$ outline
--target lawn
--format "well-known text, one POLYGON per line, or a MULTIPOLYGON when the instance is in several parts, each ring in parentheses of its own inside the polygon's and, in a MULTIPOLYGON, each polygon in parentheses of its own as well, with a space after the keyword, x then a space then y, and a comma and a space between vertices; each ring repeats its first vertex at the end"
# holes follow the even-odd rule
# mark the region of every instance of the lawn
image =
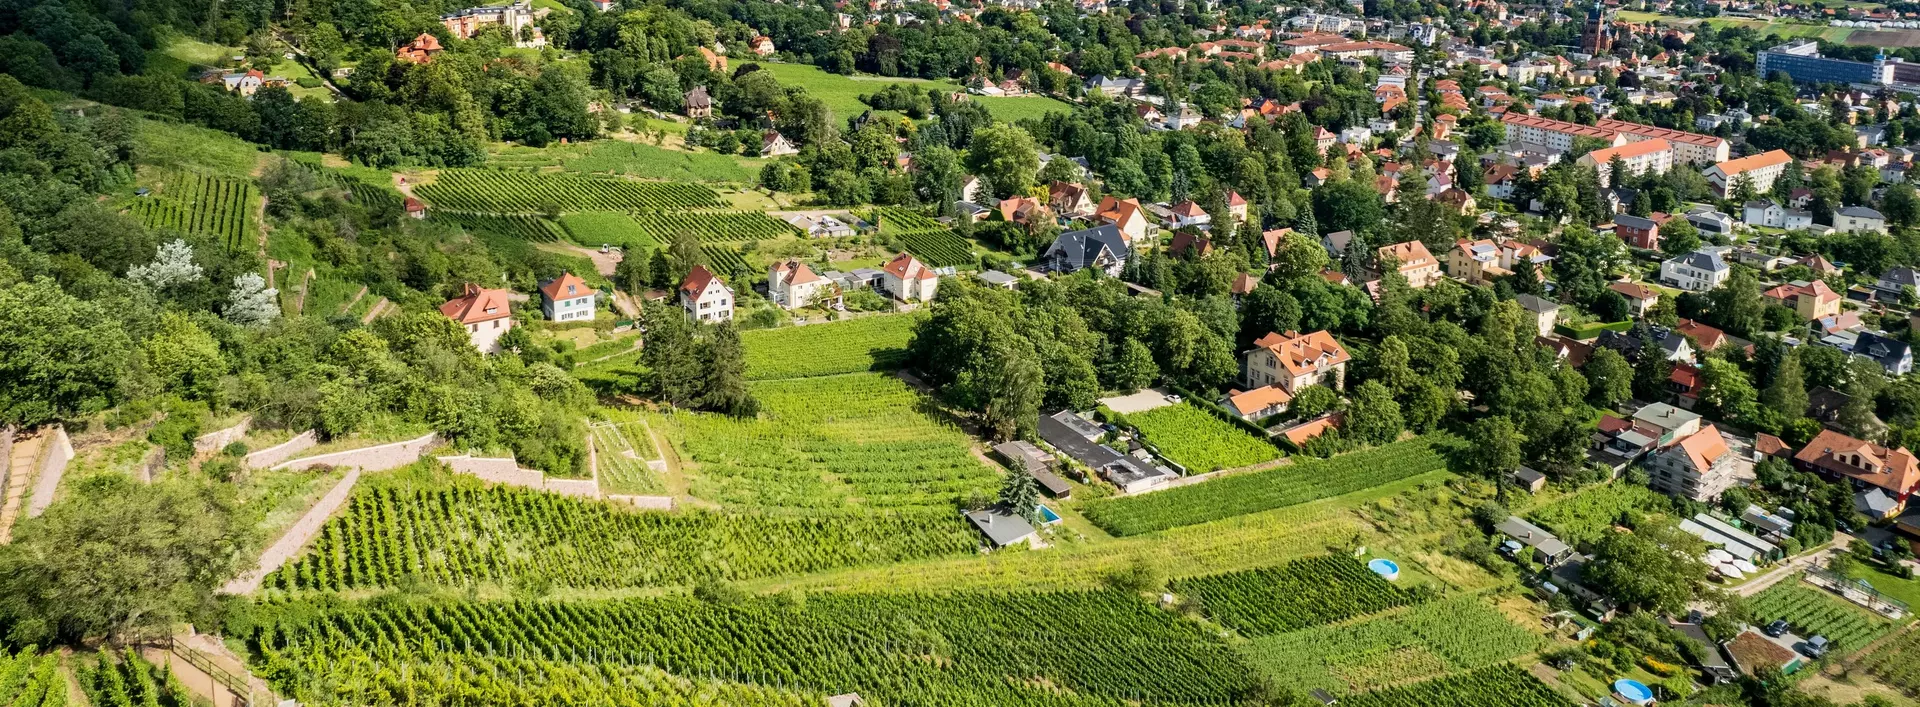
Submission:
MULTIPOLYGON (((955 82, 907 78, 836 75, 810 65, 762 63, 762 67, 773 72, 783 85, 797 85, 806 88, 810 94, 826 103, 837 121, 868 111, 868 106, 859 100, 859 95, 879 92, 891 84, 904 83, 925 88, 952 91, 962 90, 955 82)), ((1055 111, 1064 112, 1070 109, 1066 103, 1044 96, 996 97, 974 96, 973 100, 981 102, 998 120, 1011 121, 1040 116, 1055 111)), ((877 115, 891 112, 876 111, 877 115)))
POLYGON ((142 164, 156 167, 197 169, 219 174, 242 176, 252 174, 261 153, 258 148, 225 132, 189 125, 156 120, 141 120, 138 141, 142 164))
POLYGON ((1129 415, 1127 419, 1137 427, 1146 441, 1158 448, 1166 456, 1194 473, 1248 466, 1277 459, 1281 455, 1274 446, 1192 405, 1183 403, 1129 415))
POLYGON ((895 368, 904 362, 906 347, 920 318, 909 315, 882 315, 822 324, 749 331, 742 334, 748 378, 754 380, 810 377, 895 368))

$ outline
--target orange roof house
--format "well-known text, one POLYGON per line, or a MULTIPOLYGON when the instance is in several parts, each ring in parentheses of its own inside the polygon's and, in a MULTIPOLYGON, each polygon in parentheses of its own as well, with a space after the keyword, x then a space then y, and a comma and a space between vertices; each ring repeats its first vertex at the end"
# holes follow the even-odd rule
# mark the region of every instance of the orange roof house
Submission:
POLYGON ((1227 397, 1227 407, 1243 419, 1252 421, 1278 414, 1285 411, 1293 398, 1291 394, 1277 386, 1269 385, 1242 392, 1232 392, 1227 397))
POLYGON ((1344 369, 1351 356, 1327 331, 1322 330, 1303 335, 1294 332, 1270 333, 1257 339, 1246 356, 1247 381, 1254 386, 1279 385, 1293 395, 1309 385, 1324 384, 1339 390, 1344 384, 1344 369))
POLYGON ((443 49, 436 36, 423 32, 408 44, 399 48, 396 52, 396 59, 403 62, 421 64, 428 63, 433 55, 437 54, 443 49))
POLYGON ((1904 447, 1890 449, 1882 445, 1857 439, 1830 429, 1824 430, 1794 456, 1795 464, 1805 470, 1833 477, 1844 477, 1882 489, 1902 503, 1920 481, 1920 466, 1911 452, 1904 447))
POLYGON ((469 333, 470 343, 482 353, 494 353, 500 350, 498 339, 513 327, 508 290, 500 289, 486 289, 472 283, 465 283, 461 295, 441 305, 440 312, 461 325, 469 333))
POLYGON ((1409 241, 1380 247, 1375 255, 1383 261, 1390 258, 1397 263, 1397 271, 1406 278, 1410 286, 1417 289, 1427 287, 1440 277, 1440 263, 1420 241, 1409 241))
POLYGON ((1842 298, 1822 280, 1811 281, 1797 281, 1774 287, 1763 293, 1766 298, 1774 300, 1794 309, 1801 318, 1810 321, 1838 315, 1842 298))

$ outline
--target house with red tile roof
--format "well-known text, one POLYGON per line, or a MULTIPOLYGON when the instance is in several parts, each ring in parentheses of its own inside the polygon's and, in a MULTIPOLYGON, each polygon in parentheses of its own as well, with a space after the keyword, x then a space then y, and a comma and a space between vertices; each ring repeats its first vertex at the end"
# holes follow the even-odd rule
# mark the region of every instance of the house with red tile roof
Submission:
POLYGON ((768 287, 769 298, 776 305, 789 310, 812 306, 822 298, 833 299, 838 293, 838 288, 833 282, 817 274, 806 264, 797 260, 777 261, 769 268, 768 287))
POLYGON ((734 294, 727 285, 704 266, 694 265, 677 289, 679 303, 689 317, 701 323, 726 321, 731 320, 734 308, 734 294))
POLYGON ((1376 252, 1377 257, 1383 261, 1390 259, 1396 263, 1398 272, 1407 279, 1409 286, 1418 289, 1424 288, 1441 278, 1441 264, 1420 241, 1410 241, 1381 247, 1376 252))
POLYGON ((932 301, 937 290, 939 275, 909 254, 902 251, 882 267, 882 287, 897 300, 905 302, 932 301))
POLYGON ((1734 453, 1720 431, 1714 425, 1704 425, 1696 432, 1675 440, 1648 455, 1649 486, 1655 490, 1701 502, 1713 501, 1729 488, 1753 478, 1753 459, 1734 453))
POLYGON ((441 313, 459 323, 468 332, 471 344, 482 353, 494 353, 501 350, 497 340, 513 327, 508 291, 503 289, 487 289, 468 282, 463 287, 461 295, 439 306, 441 313))
POLYGON ((539 288, 542 298, 542 311, 547 320, 556 322, 575 321, 590 321, 596 317, 596 302, 598 291, 570 272, 563 272, 560 276, 540 283, 539 288))
POLYGON ((1890 449, 1882 445, 1857 439, 1829 429, 1821 432, 1793 457, 1795 465, 1805 471, 1821 474, 1836 480, 1849 480, 1857 484, 1878 488, 1896 501, 1894 516, 1901 512, 1908 497, 1920 482, 1920 466, 1911 452, 1904 447, 1890 449))
POLYGON ((1255 340, 1253 347, 1245 355, 1246 380, 1250 387, 1278 385, 1292 395, 1311 385, 1325 385, 1337 390, 1344 388, 1345 367, 1351 357, 1341 344, 1327 331, 1322 330, 1302 335, 1295 332, 1270 333, 1255 340))

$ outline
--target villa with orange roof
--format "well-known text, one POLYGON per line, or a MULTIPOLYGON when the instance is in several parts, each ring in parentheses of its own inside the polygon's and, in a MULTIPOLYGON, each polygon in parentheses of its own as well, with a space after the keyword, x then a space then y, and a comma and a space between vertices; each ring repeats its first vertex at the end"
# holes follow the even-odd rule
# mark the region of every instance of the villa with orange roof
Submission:
POLYGON ((939 276, 910 254, 902 252, 889 261, 882 269, 882 288, 897 300, 905 302, 920 301, 931 301, 934 297, 937 289, 939 276))
POLYGON ((483 354, 497 353, 500 349, 498 339, 513 328, 508 291, 503 289, 486 289, 472 283, 466 283, 463 287, 461 296, 440 305, 440 312, 463 326, 469 335, 470 343, 483 354))
POLYGON ((1774 287, 1764 292, 1763 296, 1793 309, 1802 319, 1811 321, 1839 315, 1841 297, 1824 282, 1818 279, 1810 281, 1796 281, 1774 287))
POLYGON ((1882 445, 1857 439, 1833 430, 1823 430, 1793 457, 1794 465, 1803 470, 1839 480, 1849 480, 1881 490, 1895 501, 1894 516, 1901 512, 1908 497, 1920 483, 1920 466, 1911 452, 1904 447, 1890 449, 1882 445))
POLYGON ((1714 425, 1704 425, 1696 432, 1675 440, 1651 453, 1647 458, 1646 464, 1649 475, 1649 486, 1654 490, 1700 502, 1712 502, 1729 488, 1754 478, 1752 456, 1733 453, 1727 440, 1714 425))
POLYGON ((542 297, 542 311, 547 320, 557 322, 591 320, 596 316, 596 300, 598 291, 570 272, 563 272, 560 276, 541 283, 539 287, 542 297))
POLYGON ((1246 383, 1251 387, 1278 386, 1291 396, 1310 386, 1325 385, 1336 390, 1343 389, 1345 368, 1351 357, 1341 344, 1327 331, 1322 330, 1302 335, 1296 332, 1270 333, 1254 341, 1253 348, 1246 352, 1244 362, 1246 383))
POLYGON ((1441 264, 1429 251, 1424 244, 1418 241, 1407 242, 1380 247, 1375 254, 1382 260, 1391 259, 1396 262, 1398 272, 1407 279, 1409 286, 1418 289, 1424 288, 1441 278, 1441 264))

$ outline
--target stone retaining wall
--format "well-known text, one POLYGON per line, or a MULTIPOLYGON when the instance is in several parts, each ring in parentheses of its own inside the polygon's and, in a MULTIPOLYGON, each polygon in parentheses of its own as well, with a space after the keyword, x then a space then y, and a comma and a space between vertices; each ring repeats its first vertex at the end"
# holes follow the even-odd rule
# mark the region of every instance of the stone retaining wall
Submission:
POLYGON ((650 496, 620 495, 608 494, 604 499, 611 502, 628 504, 640 509, 669 511, 674 508, 674 499, 670 496, 650 496))
POLYGON ((331 490, 265 551, 256 567, 230 582, 221 589, 223 593, 235 595, 248 594, 258 589, 266 577, 293 557, 320 531, 331 516, 350 499, 353 488, 361 473, 360 468, 350 470, 331 490))
POLYGON ((242 440, 250 429, 251 416, 243 418, 240 422, 230 427, 205 434, 195 439, 194 450, 197 455, 205 455, 217 452, 229 444, 242 440))
POLYGON ((53 502, 64 473, 76 453, 63 426, 55 425, 49 434, 38 473, 38 479, 27 509, 27 516, 31 518, 40 516, 53 502))
POLYGON ((247 469, 269 468, 284 461, 293 455, 312 447, 317 443, 317 432, 308 429, 287 442, 248 454, 243 460, 243 467, 247 469))
POLYGON ((320 467, 353 468, 365 471, 384 471, 400 467, 415 462, 429 449, 439 443, 437 433, 430 433, 416 439, 359 449, 324 454, 292 460, 275 465, 271 469, 301 471, 320 467))

